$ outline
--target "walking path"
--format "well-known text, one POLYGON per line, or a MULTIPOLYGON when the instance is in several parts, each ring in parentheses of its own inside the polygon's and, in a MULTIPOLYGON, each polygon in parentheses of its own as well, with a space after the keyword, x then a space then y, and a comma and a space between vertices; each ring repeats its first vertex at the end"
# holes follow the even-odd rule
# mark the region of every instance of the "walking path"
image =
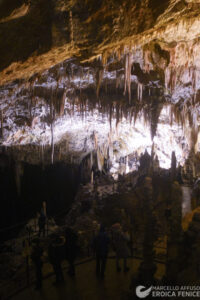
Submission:
MULTIPOLYGON (((55 276, 54 275, 44 280, 43 287, 41 291, 36 291, 33 286, 24 290, 11 299, 18 300, 84 300, 122 300, 126 294, 128 292, 132 276, 136 274, 141 261, 137 259, 128 259, 128 264, 130 268, 130 271, 126 273, 122 272, 116 272, 115 263, 115 259, 108 259, 106 271, 104 280, 97 279, 95 273, 95 262, 94 260, 85 264, 79 265, 76 268, 76 278, 70 278, 67 274, 66 270, 64 270, 65 276, 65 284, 57 286, 52 285, 55 280, 55 276)), ((159 280, 164 275, 165 271, 165 264, 157 264, 157 271, 156 276, 159 280)))

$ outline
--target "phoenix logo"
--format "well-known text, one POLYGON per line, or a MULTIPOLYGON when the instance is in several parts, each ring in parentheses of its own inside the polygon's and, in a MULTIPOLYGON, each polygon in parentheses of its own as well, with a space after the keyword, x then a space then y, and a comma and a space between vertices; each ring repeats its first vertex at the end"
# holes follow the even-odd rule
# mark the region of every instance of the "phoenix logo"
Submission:
POLYGON ((149 288, 145 290, 144 291, 145 287, 145 286, 138 286, 136 289, 136 295, 140 298, 146 298, 150 293, 152 289, 152 287, 149 288))

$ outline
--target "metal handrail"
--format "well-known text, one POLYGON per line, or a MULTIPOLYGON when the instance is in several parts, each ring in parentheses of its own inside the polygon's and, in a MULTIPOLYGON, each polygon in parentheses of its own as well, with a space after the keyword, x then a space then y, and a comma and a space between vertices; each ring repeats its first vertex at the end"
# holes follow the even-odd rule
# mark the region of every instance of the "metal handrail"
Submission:
MULTIPOLYGON (((1 300, 6 300, 11 298, 20 293, 26 289, 31 286, 35 283, 35 279, 30 282, 22 287, 19 288, 19 285, 17 285, 18 289, 12 292, 8 295, 4 296, 6 297, 1 297, 1 300)), ((92 256, 82 261, 75 263, 75 266, 87 264, 86 263, 92 262, 95 259, 94 256, 92 256)), ((44 276, 43 275, 43 280, 45 280, 52 276, 56 275, 55 274, 54 272, 49 272, 49 273, 44 276)), ((128 258, 142 260, 142 256, 138 256, 134 255, 128 258)), ((158 264, 166 264, 166 262, 156 259, 154 259, 154 262, 158 264)), ((117 257, 115 256, 108 256, 107 259, 114 259, 117 257)), ((68 269, 68 266, 65 266, 61 269, 65 270, 68 269)), ((10 284, 9 286, 9 291, 10 289, 10 284)))
MULTIPOLYGON (((143 257, 139 255, 135 255, 133 254, 134 250, 140 249, 139 246, 143 246, 142 242, 133 243, 133 239, 131 237, 131 254, 132 254, 131 258, 142 260, 143 257), (133 249, 133 246, 137 246, 135 247, 133 249)), ((95 256, 90 256, 91 251, 91 246, 89 242, 89 241, 86 242, 88 243, 87 248, 88 248, 86 252, 88 255, 87 259, 84 259, 84 261, 78 262, 74 265, 78 265, 87 263, 93 260, 95 256)), ((28 287, 28 281, 26 284, 19 288, 19 285, 17 285, 17 290, 16 290, 7 296, 7 294, 4 299, 6 299, 12 297, 28 287)), ((17 240, 27 240, 27 238, 30 242, 32 238, 31 236, 31 232, 35 233, 34 234, 38 232, 37 228, 34 225, 30 226, 33 230, 27 231, 28 235, 28 238, 24 236, 17 240)), ((21 277, 26 278, 26 277, 27 268, 28 267, 27 262, 25 263, 21 266, 25 268, 26 268, 26 269, 22 274, 21 272, 19 280, 21 277)), ((83 231, 83 234, 86 234, 91 233, 94 237, 95 231, 96 230, 92 229, 91 230, 83 231)), ((166 264, 166 260, 160 260, 156 258, 153 260, 157 263, 162 264, 166 264)), ((21 226, 25 224, 25 222, 13 226, 9 226, 11 227, 4 229, 7 230, 11 228, 15 228, 21 226)), ((154 245, 154 249, 165 249, 166 251, 166 247, 158 246, 154 245)), ((44 278, 45 279, 53 275, 55 273, 49 272, 51 273, 46 274, 44 278)), ((64 225, 59 227, 60 234, 67 225, 64 225)), ((47 220, 46 225, 47 235, 48 233, 48 217, 47 220)), ((108 259, 112 259, 116 256, 109 256, 108 259)), ((32 285, 34 282, 34 280, 30 280, 32 285)), ((28 269, 28 272, 32 275, 29 271, 33 271, 28 269)), ((64 269, 68 268, 65 265, 64 269)), ((9 291, 11 291, 10 287, 9 286, 9 291)), ((2 231, 4 230, 0 230, 0 232, 2 231)), ((4 288, 6 285, 5 283, 4 288)), ((32 236, 35 237, 35 236, 36 235, 32 236)), ((54 218, 56 217, 55 215, 54 218)))
MULTIPOLYGON (((7 299, 19 293, 28 287, 29 285, 34 283, 34 280, 31 280, 31 278, 30 278, 30 282, 26 282, 26 284, 19 288, 19 286, 17 283, 17 290, 16 290, 10 294, 5 296, 6 297, 1 299, 7 299)), ((143 256, 133 254, 134 250, 140 249, 137 247, 143 245, 143 243, 140 243, 134 244, 132 242, 131 246, 132 250, 132 255, 129 257, 141 260, 143 259, 143 256), (133 248, 133 245, 138 246, 133 248)), ((77 262, 75 265, 78 265, 87 263, 93 260, 94 259, 94 255, 89 255, 91 252, 92 251, 87 251, 84 253, 88 253, 88 256, 87 258, 82 261, 77 262)), ((155 257, 154 262, 157 263, 166 265, 166 259, 162 260, 155 257)), ((44 279, 46 279, 53 275, 55 273, 51 272, 44 276, 44 279)), ((94 230, 89 230, 82 233, 86 234, 91 233, 94 235, 94 230)), ((21 274, 20 278, 21 277, 26 278, 26 275, 27 269, 21 274)), ((154 248, 155 249, 167 249, 164 247, 160 247, 155 245, 154 248)), ((114 256, 108 256, 108 259, 112 259, 116 257, 114 256)), ((31 272, 33 270, 29 269, 28 269, 28 273, 32 275, 31 272)), ((91 247, 89 243, 88 246, 88 250, 91 250, 91 247)), ((29 268, 29 266, 24 264, 23 267, 27 268, 27 266, 29 268)), ((9 291, 11 291, 11 286, 9 286, 9 291)), ((64 226, 60 228, 61 230, 66 226, 64 226)), ((66 269, 68 267, 66 266, 62 269, 66 269)))

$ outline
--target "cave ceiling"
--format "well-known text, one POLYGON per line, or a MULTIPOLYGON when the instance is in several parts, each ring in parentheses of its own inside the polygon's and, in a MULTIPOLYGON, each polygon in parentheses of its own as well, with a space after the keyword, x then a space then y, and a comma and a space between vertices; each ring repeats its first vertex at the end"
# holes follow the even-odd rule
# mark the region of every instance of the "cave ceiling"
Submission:
POLYGON ((200 1, 196 0, 138 0, 134 1, 120 0, 57 0, 21 1, 0 0, 0 69, 1 149, 11 152, 18 160, 40 163, 42 161, 52 162, 57 160, 80 161, 93 151, 98 152, 99 162, 108 155, 113 158, 113 173, 117 172, 119 159, 134 152, 140 155, 146 148, 149 152, 154 147, 161 166, 168 168, 170 164, 171 152, 175 151, 181 165, 192 151, 199 152, 200 70, 200 1))

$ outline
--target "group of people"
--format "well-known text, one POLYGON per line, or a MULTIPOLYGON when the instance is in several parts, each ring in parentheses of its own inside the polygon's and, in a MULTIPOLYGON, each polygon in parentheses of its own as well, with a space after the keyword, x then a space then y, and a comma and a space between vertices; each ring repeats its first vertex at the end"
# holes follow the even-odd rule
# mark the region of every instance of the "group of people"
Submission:
MULTIPOLYGON (((77 236, 75 232, 70 228, 66 228, 65 235, 66 236, 52 235, 50 243, 48 247, 48 259, 53 268, 56 278, 56 280, 54 284, 58 284, 64 282, 64 277, 62 267, 62 261, 67 260, 69 264, 69 268, 68 273, 71 276, 75 276, 75 269, 74 264, 77 254, 77 236)), ((36 289, 40 289, 42 286, 42 274, 43 258, 43 254, 44 250, 41 245, 40 239, 36 238, 33 242, 33 246, 31 256, 35 268, 36 276, 36 289)))
MULTIPOLYGON (((106 265, 109 249, 111 247, 113 248, 116 254, 116 271, 121 272, 120 259, 123 259, 123 266, 124 272, 130 271, 127 265, 127 259, 130 255, 129 242, 129 238, 127 234, 123 231, 121 225, 118 223, 113 225, 108 233, 103 225, 101 225, 98 233, 94 237, 92 241, 92 246, 96 259, 96 274, 98 278, 104 278, 105 273, 106 269, 106 265)), ((72 228, 68 227, 65 232, 65 235, 62 236, 56 235, 51 236, 51 240, 48 247, 48 259, 53 268, 56 278, 55 284, 58 284, 64 282, 64 276, 63 272, 62 265, 63 260, 67 260, 69 264, 69 268, 68 273, 71 276, 75 276, 75 261, 77 256, 78 248, 78 237, 72 228)), ((31 258, 34 264, 36 273, 36 288, 39 289, 42 287, 42 282, 43 250, 41 246, 40 239, 38 238, 34 241, 32 251, 31 258)))
POLYGON ((93 246, 96 256, 96 273, 97 277, 104 278, 106 267, 106 263, 108 254, 109 246, 111 246, 114 250, 116 254, 116 269, 119 273, 121 271, 120 260, 121 259, 123 259, 123 266, 124 272, 125 272, 129 271, 129 267, 127 265, 127 259, 130 255, 130 250, 129 245, 130 239, 128 235, 124 232, 123 231, 121 226, 118 222, 112 226, 109 235, 106 231, 105 228, 102 224, 99 231, 99 232, 95 237, 93 242, 93 246))

